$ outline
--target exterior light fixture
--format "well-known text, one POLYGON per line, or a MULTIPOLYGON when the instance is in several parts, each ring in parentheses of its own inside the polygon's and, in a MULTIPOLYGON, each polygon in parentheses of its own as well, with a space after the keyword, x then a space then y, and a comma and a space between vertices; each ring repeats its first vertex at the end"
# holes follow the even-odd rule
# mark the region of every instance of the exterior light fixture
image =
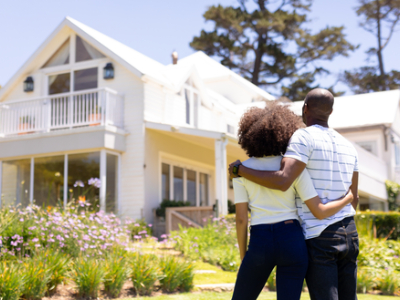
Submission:
POLYGON ((103 69, 103 78, 107 80, 108 79, 113 79, 114 77, 114 68, 112 63, 107 63, 105 67, 103 69))
POLYGON ((32 77, 30 76, 29 75, 23 83, 23 88, 24 92, 32 92, 34 89, 34 82, 32 77))

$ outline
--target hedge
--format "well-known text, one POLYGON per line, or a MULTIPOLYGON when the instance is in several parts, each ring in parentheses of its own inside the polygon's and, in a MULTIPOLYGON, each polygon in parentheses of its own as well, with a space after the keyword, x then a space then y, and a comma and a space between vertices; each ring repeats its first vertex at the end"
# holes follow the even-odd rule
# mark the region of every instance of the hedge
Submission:
POLYGON ((367 236, 371 238, 389 239, 396 240, 400 240, 400 212, 388 212, 370 211, 365 212, 357 212, 355 219, 358 231, 360 235, 367 236))

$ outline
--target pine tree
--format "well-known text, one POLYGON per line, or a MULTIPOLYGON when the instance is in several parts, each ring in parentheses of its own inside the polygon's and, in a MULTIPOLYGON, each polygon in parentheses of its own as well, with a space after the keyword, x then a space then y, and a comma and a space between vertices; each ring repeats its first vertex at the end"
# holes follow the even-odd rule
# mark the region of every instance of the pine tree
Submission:
POLYGON ((203 15, 206 21, 214 22, 214 29, 210 31, 202 30, 199 36, 194 37, 190 45, 194 50, 202 50, 208 55, 220 58, 223 65, 237 72, 254 84, 266 89, 278 86, 282 87, 282 95, 294 100, 304 99, 305 93, 313 87, 319 87, 315 83, 315 78, 318 74, 329 73, 317 64, 323 60, 331 60, 340 55, 346 56, 356 48, 345 39, 344 27, 327 27, 314 34, 304 26, 308 22, 307 13, 310 9, 312 0, 280 0, 276 1, 264 0, 253 0, 254 4, 248 0, 239 0, 237 6, 211 6, 203 15))
POLYGON ((377 61, 377 66, 365 66, 352 71, 346 71, 342 78, 350 87, 356 93, 367 93, 373 91, 379 91, 399 88, 400 82, 400 72, 395 70, 389 72, 385 72, 383 55, 383 51, 389 43, 400 22, 400 0, 359 0, 359 5, 356 9, 357 15, 362 18, 360 25, 361 27, 375 36, 376 40, 376 47, 372 47, 367 51, 368 59, 376 57, 377 61), (384 36, 383 28, 388 28, 387 36, 384 36))

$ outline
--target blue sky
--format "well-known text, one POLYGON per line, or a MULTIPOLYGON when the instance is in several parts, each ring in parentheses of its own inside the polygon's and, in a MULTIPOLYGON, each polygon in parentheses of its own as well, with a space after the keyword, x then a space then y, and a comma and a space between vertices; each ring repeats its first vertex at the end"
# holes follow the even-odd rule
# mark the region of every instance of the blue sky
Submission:
MULTIPOLYGON (((180 57, 184 57, 194 52, 188 45, 194 35, 198 35, 202 28, 211 28, 211 23, 206 25, 202 16, 207 7, 215 4, 230 5, 236 5, 236 0, 155 0, 149 1, 127 0, 71 0, 67 1, 39 0, 32 1, 24 0, 0 0, 0 85, 4 85, 46 38, 55 29, 65 16, 69 16, 127 45, 164 64, 169 64, 171 60, 170 56, 173 50, 177 51, 180 57)), ((357 4, 357 0, 315 0, 310 15, 312 22, 308 25, 314 32, 328 25, 345 26, 348 40, 354 44, 360 44, 360 48, 348 58, 338 58, 331 62, 327 62, 322 65, 331 71, 333 75, 322 78, 320 82, 327 86, 336 81, 336 74, 344 70, 358 67, 364 65, 366 57, 364 52, 376 43, 373 35, 358 27, 359 20, 354 12, 354 8, 357 4)), ((384 52, 385 67, 386 71, 393 69, 400 70, 400 61, 398 57, 400 45, 400 32, 397 32, 384 52)), ((347 94, 351 94, 344 85, 338 83, 337 90, 347 90, 347 94)))

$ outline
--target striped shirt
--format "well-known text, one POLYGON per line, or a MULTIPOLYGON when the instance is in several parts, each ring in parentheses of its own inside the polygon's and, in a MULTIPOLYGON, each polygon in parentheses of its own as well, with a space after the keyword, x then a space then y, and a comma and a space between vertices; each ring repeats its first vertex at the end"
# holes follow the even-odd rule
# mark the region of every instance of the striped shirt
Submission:
MULTIPOLYGON (((337 132, 330 128, 326 128, 318 125, 314 125, 304 129, 300 129, 295 132, 290 140, 287 150, 284 157, 289 157, 304 162, 313 182, 315 188, 322 202, 324 203, 341 198, 347 193, 352 182, 353 172, 358 172, 358 160, 357 153, 352 144, 337 132)), ((324 229, 330 225, 355 214, 354 208, 349 204, 336 214, 323 220, 318 220, 310 211, 304 202, 296 195, 296 203, 306 240, 319 236, 324 229)))

